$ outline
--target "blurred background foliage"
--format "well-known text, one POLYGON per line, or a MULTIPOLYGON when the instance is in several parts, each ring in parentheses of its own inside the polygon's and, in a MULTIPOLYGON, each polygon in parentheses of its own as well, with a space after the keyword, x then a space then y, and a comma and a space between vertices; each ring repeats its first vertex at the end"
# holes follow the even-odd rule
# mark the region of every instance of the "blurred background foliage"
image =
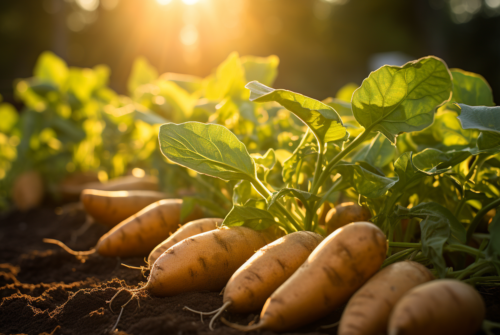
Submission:
MULTIPOLYGON (((493 88, 493 96, 500 96, 500 42, 496 32, 500 27, 500 0, 386 0, 372 1, 350 0, 50 0, 6 0, 0 2, 0 143, 0 209, 8 207, 9 190, 18 175, 29 170, 39 171, 49 193, 58 196, 57 188, 71 174, 93 172, 102 181, 129 173, 133 168, 143 168, 145 172, 159 177, 162 191, 199 202, 219 216, 220 209, 229 210, 234 185, 193 173, 166 161, 158 149, 158 126, 166 122, 200 121, 222 124, 236 134, 253 155, 263 155, 272 147, 276 167, 269 173, 268 182, 278 189, 284 186, 281 174, 286 178, 299 165, 312 173, 314 146, 298 148, 305 127, 288 112, 274 104, 260 105, 248 101, 249 92, 243 86, 254 79, 270 86, 292 90, 326 102, 338 110, 353 137, 361 131, 351 112, 349 103, 352 94, 369 72, 385 64, 398 65, 423 56, 435 55, 444 59, 450 68, 462 68, 483 75, 493 88), (285 164, 295 150, 305 156, 304 161, 285 164)), ((461 129, 452 111, 438 115, 434 126, 413 137, 402 137, 398 144, 399 152, 437 145, 469 145, 471 135, 461 129)), ((308 183, 301 177, 294 181, 298 184, 308 183)))
POLYGON ((359 84, 369 72, 386 63, 396 65, 427 55, 435 55, 444 59, 450 68, 463 68, 483 75, 493 87, 494 96, 500 95, 500 40, 500 0, 302 0, 298 1, 276 0, 14 0, 0 1, 0 93, 8 102, 14 102, 13 79, 30 77, 37 57, 45 50, 51 50, 72 66, 93 67, 97 64, 106 64, 111 72, 109 86, 121 95, 129 92, 127 84, 134 60, 139 56, 145 57, 159 73, 174 72, 205 77, 233 51, 243 55, 267 56, 273 54, 280 58, 280 71, 275 86, 292 90, 319 99, 334 95, 340 87, 349 82, 359 84))

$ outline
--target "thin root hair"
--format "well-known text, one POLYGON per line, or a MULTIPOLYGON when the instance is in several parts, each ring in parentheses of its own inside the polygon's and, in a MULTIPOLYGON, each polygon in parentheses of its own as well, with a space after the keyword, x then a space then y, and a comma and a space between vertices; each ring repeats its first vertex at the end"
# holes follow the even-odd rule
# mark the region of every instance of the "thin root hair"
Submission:
POLYGON ((95 247, 87 251, 75 251, 70 248, 62 242, 57 240, 53 239, 44 238, 43 241, 45 243, 53 244, 57 245, 63 249, 70 254, 77 256, 85 256, 90 255, 96 252, 96 251, 95 247))
POLYGON ((221 317, 221 321, 226 325, 230 327, 244 332, 256 330, 261 329, 263 326, 262 322, 261 324, 260 322, 252 325, 245 326, 230 322, 223 317, 221 317))

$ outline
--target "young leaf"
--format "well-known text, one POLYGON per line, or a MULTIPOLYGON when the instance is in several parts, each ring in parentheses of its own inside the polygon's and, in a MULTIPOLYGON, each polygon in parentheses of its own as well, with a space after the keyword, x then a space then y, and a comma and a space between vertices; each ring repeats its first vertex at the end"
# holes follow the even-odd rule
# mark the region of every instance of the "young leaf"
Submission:
POLYGON ((358 193, 369 198, 376 198, 385 194, 398 180, 381 176, 380 175, 369 171, 358 165, 352 164, 339 164, 334 170, 334 172, 338 172, 342 177, 344 182, 348 182, 351 186, 355 188, 358 193))
POLYGON ((260 165, 269 170, 273 169, 274 166, 276 162, 276 158, 275 151, 271 148, 262 156, 259 154, 251 154, 251 157, 254 159, 255 163, 260 165))
POLYGON ((238 140, 236 136, 223 126, 211 124, 204 124, 196 122, 189 122, 181 124, 175 124, 171 123, 165 124, 160 127, 159 138, 161 151, 167 158, 176 163, 194 170, 200 173, 226 180, 239 180, 243 179, 250 180, 255 177, 255 164, 253 160, 250 156, 244 144, 238 140))
POLYGON ((306 124, 312 131, 322 147, 326 143, 343 139, 347 139, 348 134, 344 126, 340 117, 333 108, 317 100, 287 90, 270 88, 256 81, 247 84, 245 87, 251 91, 250 100, 258 102, 276 101, 294 114, 306 124))
POLYGON ((267 208, 270 209, 281 197, 286 196, 292 196, 299 199, 305 206, 308 206, 309 201, 314 200, 312 201, 316 201, 320 199, 319 197, 311 193, 296 189, 290 188, 284 188, 277 192, 274 192, 268 205, 267 208))
POLYGON ((253 199, 262 199, 261 195, 255 190, 250 182, 246 180, 241 180, 234 186, 233 193, 233 204, 237 205, 241 205, 245 204, 248 200, 253 199))
POLYGON ((458 104, 461 110, 461 113, 458 117, 461 123, 463 129, 476 129, 482 131, 489 131, 493 132, 500 133, 500 107, 471 106, 463 104, 458 104))
POLYGON ((268 57, 259 57, 247 56, 241 57, 241 63, 244 68, 245 72, 245 77, 247 82, 254 81, 258 81, 266 85, 272 85, 277 75, 277 68, 279 64, 279 59, 276 55, 272 55, 268 57))
POLYGON ((489 85, 481 75, 459 69, 450 69, 453 77, 453 90, 452 101, 455 102, 475 106, 494 106, 492 91, 489 85))
POLYGON ((356 119, 363 127, 368 128, 372 131, 378 131, 384 134, 394 144, 398 133, 422 130, 433 123, 435 109, 450 99, 452 86, 451 75, 445 63, 436 57, 426 57, 409 63, 401 67, 393 66, 384 66, 371 74, 353 94, 352 103, 353 112, 356 119))
POLYGON ((260 209, 255 207, 234 205, 233 207, 224 220, 223 225, 231 227, 232 226, 244 226, 259 230, 267 229, 269 227, 277 223, 274 218, 272 214, 266 210, 260 209))

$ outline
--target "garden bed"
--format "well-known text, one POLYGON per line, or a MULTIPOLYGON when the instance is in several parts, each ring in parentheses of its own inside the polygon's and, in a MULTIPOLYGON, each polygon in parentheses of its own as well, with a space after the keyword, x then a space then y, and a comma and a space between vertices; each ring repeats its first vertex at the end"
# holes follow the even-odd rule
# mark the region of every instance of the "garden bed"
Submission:
MULTIPOLYGON (((0 334, 102 334, 112 327, 117 318, 120 307, 130 296, 124 292, 114 303, 115 313, 111 312, 106 302, 123 286, 135 287, 146 280, 140 271, 121 266, 121 262, 132 265, 144 265, 140 257, 121 259, 93 255, 84 260, 79 260, 54 246, 42 243, 42 238, 49 237, 67 242, 76 250, 86 250, 94 246, 100 236, 106 232, 105 227, 96 224, 71 244, 71 233, 81 227, 85 219, 81 211, 57 216, 53 208, 45 207, 24 213, 12 212, 0 218, 0 294, 2 301, 0 305, 0 334)), ((215 332, 208 330, 208 322, 201 323, 199 316, 183 310, 184 305, 200 310, 209 311, 220 307, 223 297, 217 292, 194 292, 166 298, 156 298, 143 291, 140 296, 140 309, 135 302, 128 305, 124 312, 118 327, 122 334, 140 334, 144 335, 163 334, 236 334, 241 333, 217 322, 215 332)), ((487 304, 487 319, 500 322, 500 289, 496 287, 478 287, 487 304)), ((296 331, 305 334, 336 334, 336 329, 322 330, 319 326, 335 322, 340 319, 341 308, 330 316, 296 331)), ((225 318, 246 325, 259 314, 240 315, 225 313, 225 318)), ((270 334, 274 332, 264 331, 249 333, 270 334)))

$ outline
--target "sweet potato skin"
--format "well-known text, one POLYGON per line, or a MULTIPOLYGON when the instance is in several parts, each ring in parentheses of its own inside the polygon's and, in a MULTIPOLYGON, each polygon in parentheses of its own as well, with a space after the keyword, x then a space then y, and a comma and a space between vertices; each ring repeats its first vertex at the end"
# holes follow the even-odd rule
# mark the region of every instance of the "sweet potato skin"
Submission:
MULTIPOLYGON (((97 252, 103 256, 118 257, 124 257, 145 256, 149 254, 151 250, 168 237, 170 233, 176 230, 179 224, 180 214, 182 203, 182 199, 166 199, 155 202, 129 218, 125 220, 113 228, 107 233, 101 237, 96 246, 97 252)), ((200 214, 197 212, 190 215, 185 221, 186 222, 199 218, 200 214)))
POLYGON ((157 177, 153 176, 136 177, 134 176, 121 176, 104 183, 97 181, 78 184, 64 184, 59 187, 59 190, 64 196, 69 198, 74 197, 79 197, 84 189, 93 189, 107 191, 123 191, 142 190, 159 191, 159 182, 157 177))
POLYGON ((255 311, 261 308, 269 296, 296 271, 323 239, 324 238, 315 233, 306 231, 299 231, 287 235, 262 248, 257 252, 237 270, 228 282, 224 291, 224 304, 228 301, 232 302, 228 309, 229 311, 239 313, 246 313, 255 311))
POLYGON ((480 295, 472 286, 456 280, 444 279, 434 281, 415 287, 400 299, 392 311, 388 328, 388 335, 411 335, 415 334, 436 335, 446 334, 463 335, 471 335, 476 333, 480 328, 485 315, 484 301, 480 295))
POLYGON ((192 236, 196 235, 212 230, 217 229, 218 225, 219 227, 223 221, 223 219, 217 218, 205 218, 203 219, 195 220, 187 223, 179 228, 178 230, 165 240, 154 248, 150 254, 148 258, 148 263, 151 267, 157 259, 167 250, 174 245, 183 240, 192 236))
POLYGON ((287 281, 276 290, 266 302, 261 313, 261 328, 280 332, 294 329, 323 317, 341 305, 379 269, 386 255, 387 245, 386 237, 380 229, 371 223, 367 222, 355 222, 339 229, 324 239, 303 264, 287 281))
POLYGON ((45 191, 43 181, 41 175, 37 171, 31 170, 21 174, 15 179, 12 190, 12 198, 16 208, 22 211, 27 211, 36 207, 40 205, 43 199, 44 193, 45 191))
POLYGON ((383 269, 370 278, 367 283, 356 292, 349 301, 342 315, 338 331, 338 335, 376 335, 385 333, 391 312, 394 306, 401 297, 411 289, 419 285, 434 279, 434 277, 430 271, 422 265, 418 263, 409 261, 405 261, 392 264, 383 269))
POLYGON ((236 270, 259 249, 272 241, 273 237, 266 233, 257 231, 244 227, 224 227, 185 239, 164 252, 156 261, 152 267, 148 283, 146 287, 151 294, 158 296, 171 296, 186 292, 201 290, 217 291, 222 289, 236 270))
POLYGON ((86 212, 94 218, 99 223, 112 227, 138 212, 147 206, 154 202, 167 198, 166 194, 160 192, 143 190, 127 191, 106 191, 91 189, 84 189, 80 198, 86 212))
POLYGON ((331 234, 333 232, 337 229, 346 225, 353 222, 357 222, 366 221, 370 219, 371 215, 368 209, 352 202, 346 202, 336 206, 330 210, 327 214, 325 219, 327 230, 327 234, 331 234))

